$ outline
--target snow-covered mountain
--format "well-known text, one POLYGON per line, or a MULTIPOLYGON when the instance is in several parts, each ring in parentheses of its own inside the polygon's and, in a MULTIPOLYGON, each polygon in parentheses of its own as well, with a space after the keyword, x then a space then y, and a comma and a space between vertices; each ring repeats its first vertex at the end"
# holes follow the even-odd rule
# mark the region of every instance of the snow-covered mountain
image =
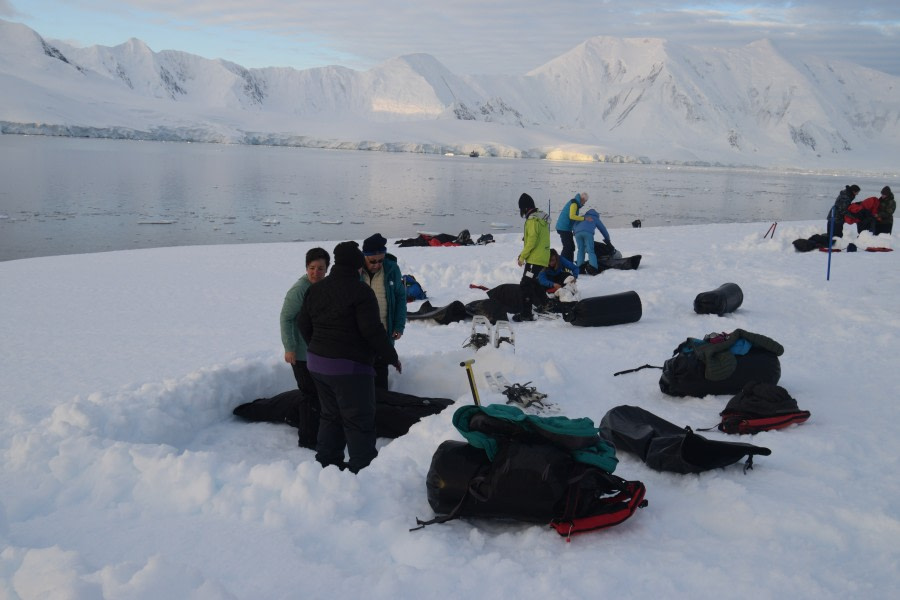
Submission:
POLYGON ((0 20, 0 132, 306 146, 424 152, 478 152, 493 156, 844 169, 896 169, 895 157, 900 155, 900 78, 857 65, 815 58, 789 59, 764 40, 737 49, 704 48, 672 44, 660 39, 596 37, 523 76, 455 75, 431 55, 403 55, 365 72, 334 66, 304 70, 285 68, 248 69, 224 60, 211 60, 173 50, 155 52, 136 38, 116 47, 78 48, 44 38, 24 25, 0 20))

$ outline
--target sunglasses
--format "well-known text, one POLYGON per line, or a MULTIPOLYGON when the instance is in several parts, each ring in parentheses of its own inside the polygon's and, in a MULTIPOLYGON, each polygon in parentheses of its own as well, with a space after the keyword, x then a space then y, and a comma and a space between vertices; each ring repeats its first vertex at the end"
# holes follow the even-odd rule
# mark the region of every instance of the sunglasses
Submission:
POLYGON ((384 258, 377 259, 367 258, 366 257, 366 261, 371 264, 381 264, 384 262, 384 258))

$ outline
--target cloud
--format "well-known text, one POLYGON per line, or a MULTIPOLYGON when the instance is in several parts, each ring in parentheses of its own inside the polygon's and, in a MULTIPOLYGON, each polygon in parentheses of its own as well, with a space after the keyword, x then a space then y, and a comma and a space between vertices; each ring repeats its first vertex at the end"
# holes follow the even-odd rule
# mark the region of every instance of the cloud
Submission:
MULTIPOLYGON (((405 0, 303 0, 201 0, 190 2, 179 0, 70 0, 65 4, 129 14, 143 24, 152 19, 161 26, 203 36, 205 31, 214 30, 221 49, 224 37, 233 39, 234 56, 222 56, 246 66, 295 66, 300 68, 338 64, 363 70, 394 57, 414 53, 430 53, 456 73, 524 74, 594 36, 665 38, 671 42, 707 46, 736 46, 766 38, 785 53, 814 55, 852 61, 900 76, 900 4, 896 0, 852 2, 832 0, 804 0, 792 2, 703 2, 677 3, 664 1, 540 0, 419 0, 413 4, 405 0), (260 42, 275 48, 262 58, 260 42), (250 48, 257 50, 250 65, 241 57, 250 56, 250 48)), ((207 56, 211 53, 189 48, 177 48, 207 56)), ((11 7, 9 0, 0 0, 0 7, 11 7)), ((122 31, 123 40, 132 35, 122 31)))
POLYGON ((9 0, 0 0, 0 16, 8 18, 12 18, 20 16, 20 14, 13 6, 9 0))

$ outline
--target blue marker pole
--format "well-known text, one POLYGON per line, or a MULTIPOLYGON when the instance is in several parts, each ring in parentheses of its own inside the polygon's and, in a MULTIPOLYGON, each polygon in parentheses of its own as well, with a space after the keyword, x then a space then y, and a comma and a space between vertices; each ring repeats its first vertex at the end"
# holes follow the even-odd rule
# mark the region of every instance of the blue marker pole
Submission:
POLYGON ((830 272, 831 260, 833 241, 834 219, 835 215, 835 207, 833 206, 830 211, 829 226, 828 258, 827 263, 826 281, 830 281, 830 272))

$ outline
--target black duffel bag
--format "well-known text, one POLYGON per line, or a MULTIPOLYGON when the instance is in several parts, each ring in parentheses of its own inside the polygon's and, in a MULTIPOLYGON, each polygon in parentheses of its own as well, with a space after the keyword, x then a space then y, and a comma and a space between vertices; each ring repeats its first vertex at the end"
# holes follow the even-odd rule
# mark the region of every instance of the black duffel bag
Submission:
POLYGON ((642 304, 639 296, 634 290, 610 295, 583 299, 575 303, 573 307, 563 313, 564 319, 574 325, 588 327, 624 324, 639 321, 642 315, 642 304))
POLYGON ((731 313, 741 306, 743 299, 743 293, 740 287, 734 283, 726 283, 711 291, 703 292, 697 295, 693 304, 695 312, 699 314, 715 314, 720 316, 727 313, 731 313))

